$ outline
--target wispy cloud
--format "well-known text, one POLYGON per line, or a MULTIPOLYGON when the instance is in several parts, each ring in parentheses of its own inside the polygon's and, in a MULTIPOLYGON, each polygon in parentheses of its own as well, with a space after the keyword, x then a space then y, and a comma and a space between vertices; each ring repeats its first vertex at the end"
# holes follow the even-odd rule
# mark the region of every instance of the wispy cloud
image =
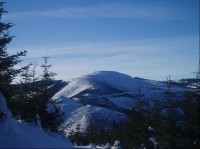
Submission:
POLYGON ((131 5, 124 4, 122 5, 112 3, 114 4, 104 4, 92 6, 88 6, 82 7, 84 6, 74 7, 67 7, 50 10, 43 10, 31 11, 10 13, 6 15, 5 14, 5 18, 17 18, 38 17, 43 17, 62 18, 86 18, 90 17, 111 18, 121 18, 142 19, 173 19, 178 17, 173 11, 163 7, 160 7, 151 5, 147 6, 135 5, 131 4, 131 5))
POLYGON ((45 49, 49 50, 48 54, 51 58, 50 61, 53 65, 53 70, 59 74, 56 78, 63 79, 67 79, 79 76, 80 75, 99 70, 110 70, 117 71, 129 74, 129 75, 153 79, 157 79, 164 80, 166 76, 170 74, 174 78, 182 76, 192 76, 192 72, 196 70, 198 50, 198 37, 187 37, 185 38, 174 38, 156 39, 137 41, 105 43, 82 43, 74 45, 64 45, 60 48, 57 44, 55 47, 48 45, 44 48, 45 47, 26 47, 31 50, 28 52, 28 56, 25 60, 26 63, 32 61, 36 59, 42 62, 41 56, 42 57, 41 53, 45 54, 46 50, 45 49))
POLYGON ((198 36, 192 36, 190 37, 182 37, 151 39, 136 40, 124 41, 115 41, 93 42, 84 42, 68 43, 64 44, 48 43, 47 45, 43 45, 28 47, 22 46, 24 47, 11 47, 12 51, 12 52, 16 52, 20 49, 26 49, 30 50, 29 53, 30 51, 29 57, 37 57, 42 55, 42 51, 44 55, 48 49, 48 55, 50 56, 57 57, 69 55, 71 56, 76 55, 74 56, 80 55, 81 57, 93 55, 103 56, 107 55, 107 56, 111 55, 113 56, 123 54, 129 52, 139 54, 153 54, 168 53, 173 52, 172 55, 175 54, 182 54, 182 50, 186 55, 190 53, 193 54, 195 49, 193 48, 198 46, 198 36), (187 51, 186 49, 191 49, 187 51))

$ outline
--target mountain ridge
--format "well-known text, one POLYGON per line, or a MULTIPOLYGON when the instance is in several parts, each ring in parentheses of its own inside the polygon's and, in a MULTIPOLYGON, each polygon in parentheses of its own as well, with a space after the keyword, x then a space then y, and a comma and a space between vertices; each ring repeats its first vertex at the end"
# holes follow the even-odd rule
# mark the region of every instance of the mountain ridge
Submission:
MULTIPOLYGON (((143 98, 146 100, 150 99, 155 98, 155 95, 163 101, 163 92, 166 88, 166 82, 156 81, 144 79, 136 77, 132 77, 118 72, 108 71, 98 71, 76 78, 69 80, 66 86, 65 86, 51 98, 54 100, 60 100, 65 102, 65 100, 70 101, 71 106, 75 107, 70 110, 63 109, 63 112, 67 115, 64 123, 62 127, 65 131, 68 136, 73 131, 86 130, 88 125, 91 121, 99 121, 95 118, 96 110, 98 114, 100 119, 110 120, 108 122, 111 126, 111 121, 117 122, 123 121, 128 119, 125 113, 126 110, 131 110, 137 101, 138 94, 144 94, 143 98), (119 121, 116 118, 118 114, 123 115, 119 121), (106 113, 113 113, 110 115, 104 113, 106 113)), ((176 86, 172 89, 176 92, 180 92, 186 90, 186 87, 176 86)), ((68 106, 65 103, 64 106, 68 106)))

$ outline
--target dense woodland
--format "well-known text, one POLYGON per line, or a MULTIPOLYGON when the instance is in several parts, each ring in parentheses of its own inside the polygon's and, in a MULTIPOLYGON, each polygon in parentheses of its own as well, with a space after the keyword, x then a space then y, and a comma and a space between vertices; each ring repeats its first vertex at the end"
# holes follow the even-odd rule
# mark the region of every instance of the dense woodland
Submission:
MULTIPOLYGON (((180 96, 177 96, 173 89, 170 78, 167 79, 167 88, 164 92, 166 101, 161 102, 155 95, 155 99, 144 100, 142 90, 138 89, 137 98, 137 104, 129 111, 125 111, 129 118, 128 122, 119 123, 113 122, 113 126, 106 129, 107 124, 106 120, 101 120, 101 123, 96 124, 91 122, 87 129, 87 131, 83 133, 79 132, 72 132, 69 137, 73 143, 85 145, 90 143, 101 144, 111 143, 118 139, 120 140, 123 147, 127 149, 132 148, 167 148, 171 149, 190 148, 200 148, 200 99, 200 85, 197 76, 197 82, 196 86, 192 91, 184 92, 182 93, 181 100, 179 100, 180 96), (155 138, 157 143, 155 146, 148 138, 155 138)), ((19 69, 15 67, 27 53, 26 51, 22 51, 15 54, 9 54, 7 47, 14 37, 9 34, 9 29, 13 26, 12 23, 6 23, 2 22, 2 14, 7 13, 4 9, 4 3, 0 2, 0 92, 2 92, 7 99, 7 103, 15 118, 25 122, 30 122, 39 125, 47 131, 51 130, 52 131, 62 133, 62 131, 58 128, 63 121, 62 116, 63 114, 60 109, 59 102, 50 100, 53 95, 48 89, 49 83, 54 79, 55 73, 51 72, 51 66, 48 62, 48 57, 44 55, 44 64, 40 66, 43 70, 42 74, 37 76, 36 73, 37 62, 31 63, 19 69), (20 76, 20 80, 18 89, 14 91, 11 84, 16 76, 20 76)), ((0 110, 0 121, 5 120, 4 114, 0 110)))

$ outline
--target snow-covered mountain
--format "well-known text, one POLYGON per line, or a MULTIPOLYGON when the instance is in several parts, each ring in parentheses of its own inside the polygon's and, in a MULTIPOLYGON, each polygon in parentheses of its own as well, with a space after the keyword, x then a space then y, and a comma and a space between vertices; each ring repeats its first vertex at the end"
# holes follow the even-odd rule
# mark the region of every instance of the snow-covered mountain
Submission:
POLYGON ((98 106, 106 108, 110 108, 114 110, 121 108, 127 109, 131 109, 134 103, 134 102, 133 98, 138 94, 139 90, 143 93, 144 93, 149 96, 157 93, 159 94, 165 87, 165 83, 156 81, 152 81, 138 78, 133 78, 127 75, 116 72, 106 71, 99 71, 101 72, 96 72, 77 78, 70 80, 66 86, 60 91, 56 94, 54 95, 53 99, 58 99, 64 97, 72 99, 86 105, 86 104, 98 106))
MULTIPOLYGON (((71 131, 82 130, 84 131, 89 123, 94 120, 96 120, 98 124, 98 119, 103 119, 109 122, 117 121, 116 122, 127 120, 127 117, 124 113, 125 110, 130 110, 136 102, 139 94, 144 94, 143 98, 147 99, 151 99, 156 97, 162 100, 163 92, 166 87, 166 83, 164 82, 155 81, 138 78, 134 78, 125 74, 109 71, 100 71, 96 72, 70 80, 66 86, 61 90, 54 95, 53 100, 59 100, 63 102, 62 109, 65 114, 65 123, 62 125, 68 135, 71 131)), ((179 92, 187 89, 179 86, 174 86, 172 91, 179 92)))
POLYGON ((7 108, 5 99, 1 93, 0 94, 0 144, 0 148, 74 148, 72 144, 69 140, 69 139, 64 136, 63 136, 56 134, 51 133, 47 134, 48 133, 44 132, 42 128, 33 124, 30 124, 18 122, 14 119, 9 109, 7 108))

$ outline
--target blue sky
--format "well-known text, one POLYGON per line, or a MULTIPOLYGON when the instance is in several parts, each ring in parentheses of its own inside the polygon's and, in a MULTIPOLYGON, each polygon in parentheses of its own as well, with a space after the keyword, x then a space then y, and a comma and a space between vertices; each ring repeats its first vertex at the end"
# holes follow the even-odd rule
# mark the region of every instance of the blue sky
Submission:
POLYGON ((5 22, 10 22, 16 25, 9 30, 11 35, 16 36, 8 47, 10 53, 23 50, 28 50, 28 55, 19 66, 35 60, 41 65, 42 61, 41 57, 44 56, 47 50, 50 57, 49 62, 53 65, 52 70, 58 74, 55 78, 66 80, 96 71, 105 70, 116 71, 130 75, 134 77, 140 77, 157 80, 165 80, 168 75, 173 79, 185 78, 194 76, 193 72, 197 71, 198 64, 199 36, 199 31, 198 0, 6 0, 5 8, 8 12, 3 18, 5 22))

